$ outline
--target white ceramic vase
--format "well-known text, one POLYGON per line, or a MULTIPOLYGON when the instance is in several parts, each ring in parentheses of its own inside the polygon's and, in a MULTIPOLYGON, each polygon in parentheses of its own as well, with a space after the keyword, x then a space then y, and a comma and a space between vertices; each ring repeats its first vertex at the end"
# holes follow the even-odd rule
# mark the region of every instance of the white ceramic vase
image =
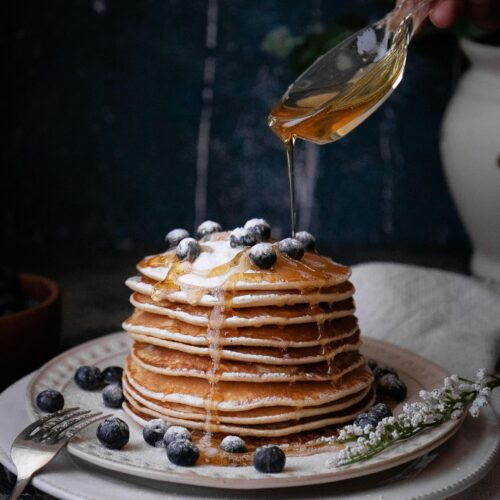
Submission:
POLYGON ((452 194, 463 222, 473 244, 473 254, 471 264, 471 273, 486 279, 500 282, 500 47, 483 44, 466 39, 462 39, 461 46, 471 63, 471 67, 462 77, 446 111, 442 126, 441 153, 447 179, 452 194))

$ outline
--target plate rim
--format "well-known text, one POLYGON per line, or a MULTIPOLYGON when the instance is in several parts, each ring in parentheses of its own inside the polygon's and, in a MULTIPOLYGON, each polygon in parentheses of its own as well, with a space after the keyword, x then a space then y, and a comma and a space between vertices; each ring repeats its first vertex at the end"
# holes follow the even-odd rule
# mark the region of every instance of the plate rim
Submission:
MULTIPOLYGON (((437 485, 431 490, 423 494, 414 494, 398 497, 407 500, 420 500, 432 498, 445 498, 464 491, 480 481, 486 474, 490 472, 495 462, 500 456, 500 431, 498 427, 498 416, 493 406, 487 406, 478 418, 485 421, 486 425, 494 427, 495 432, 495 443, 488 451, 487 455, 474 463, 472 471, 464 477, 437 485)), ((69 485, 62 480, 65 476, 63 472, 59 472, 53 477, 48 477, 43 473, 34 477, 33 482, 34 486, 45 492, 58 497, 74 500, 104 500, 103 496, 87 496, 79 490, 70 489, 69 485)), ((32 372, 9 386, 0 395, 0 400, 6 391, 13 391, 17 384, 24 387, 20 392, 22 399, 19 409, 25 411, 25 391, 29 381, 36 373, 32 372)), ((7 446, 0 446, 0 462, 15 475, 15 468, 10 459, 7 446)), ((73 468, 77 474, 92 474, 87 470, 77 467, 69 454, 65 454, 64 459, 67 466, 73 468)), ((486 438, 491 442, 491 434, 482 434, 476 443, 483 443, 486 438)), ((411 481, 419 481, 418 476, 411 478, 411 481)), ((127 479, 120 479, 124 484, 124 488, 127 483, 127 479)), ((465 420, 471 420, 470 416, 465 420)), ((432 464, 428 467, 432 470, 432 464)), ((28 418, 27 413, 23 414, 28 418)))
MULTIPOLYGON (((68 453, 84 461, 101 468, 138 477, 171 483, 186 484, 216 488, 247 490, 253 490, 271 488, 278 488, 329 483, 365 476, 386 470, 408 462, 438 447, 449 439, 460 429, 463 419, 448 422, 439 427, 424 432, 429 433, 436 432, 446 426, 444 433, 440 433, 437 438, 402 456, 391 457, 379 462, 369 463, 359 468, 336 468, 316 474, 308 474, 293 476, 265 475, 257 478, 251 477, 230 478, 197 473, 196 468, 189 468, 176 467, 162 471, 148 470, 121 462, 108 460, 81 450, 70 442, 66 448, 68 453)), ((43 372, 67 357, 73 355, 82 350, 87 350, 94 346, 116 338, 123 337, 128 339, 126 332, 118 331, 77 345, 61 353, 47 362, 34 373, 26 388, 25 395, 25 406, 28 416, 33 420, 39 417, 35 409, 32 395, 34 386, 43 372)), ((370 343, 398 351, 405 356, 414 358, 428 366, 445 377, 450 373, 438 364, 423 357, 409 350, 386 341, 367 336, 362 336, 366 344, 370 343)), ((326 459, 328 453, 323 453, 326 459)))

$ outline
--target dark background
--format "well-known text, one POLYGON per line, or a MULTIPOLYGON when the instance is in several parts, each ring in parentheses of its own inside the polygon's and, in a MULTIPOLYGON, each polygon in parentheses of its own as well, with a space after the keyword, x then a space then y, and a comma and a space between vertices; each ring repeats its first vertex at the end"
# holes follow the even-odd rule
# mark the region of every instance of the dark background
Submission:
MULTIPOLYGON (((62 282, 65 301, 64 334, 93 335, 116 329, 128 312, 127 293, 122 283, 142 254, 164 250, 163 235, 174 227, 192 228, 207 217, 216 220, 228 228, 243 224, 249 217, 261 216, 271 221, 276 236, 289 234, 288 194, 284 152, 266 124, 267 113, 296 75, 293 54, 284 60, 262 49, 262 42, 276 29, 287 27, 293 36, 312 34, 348 15, 369 22, 389 8, 377 1, 279 0, 74 0, 22 1, 10 2, 2 22, 10 56, 4 62, 6 80, 12 87, 3 97, 10 134, 5 142, 1 181, 0 246, 3 260, 17 268, 47 274, 62 282)), ((365 123, 341 141, 325 146, 299 144, 297 156, 299 228, 311 230, 319 238, 321 251, 349 264, 367 260, 396 260, 465 271, 469 244, 447 189, 439 157, 439 131, 442 115, 463 66, 454 34, 419 35, 411 48, 404 79, 390 100, 365 123)))
MULTIPOLYGON (((50 276, 60 283, 63 295, 62 348, 117 329, 130 312, 124 281, 142 255, 163 250, 163 235, 175 226, 192 229, 205 218, 218 219, 227 229, 242 224, 250 217, 263 216, 273 224, 276 237, 289 233, 288 193, 284 155, 280 143, 268 129, 265 116, 297 74, 294 53, 283 59, 264 51, 261 43, 277 30, 287 28, 291 36, 314 35, 348 17, 367 24, 389 9, 391 1, 349 0, 20 0, 2 3, 1 27, 3 93, 0 105, 7 131, 2 140, 0 199, 0 256, 4 265, 50 276)), ((438 151, 441 117, 464 65, 453 34, 420 35, 412 44, 404 79, 392 98, 364 124, 340 142, 322 147, 300 144, 297 157, 299 227, 316 233, 321 251, 349 264, 370 260, 394 260, 467 272, 469 244, 446 187, 438 151)), ((0 467, 0 492, 10 492, 12 481, 0 467)))

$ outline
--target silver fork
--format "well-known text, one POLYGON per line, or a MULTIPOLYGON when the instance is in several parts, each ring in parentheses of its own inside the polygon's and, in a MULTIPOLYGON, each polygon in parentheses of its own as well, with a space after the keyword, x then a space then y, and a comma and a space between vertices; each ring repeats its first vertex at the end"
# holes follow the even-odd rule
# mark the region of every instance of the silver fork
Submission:
POLYGON ((17 481, 14 489, 10 496, 10 500, 17 500, 21 495, 35 473, 51 461, 58 453, 76 434, 89 425, 111 415, 104 415, 100 412, 91 413, 91 410, 81 410, 78 406, 56 412, 43 417, 25 428, 15 439, 11 448, 11 458, 17 469, 17 481))

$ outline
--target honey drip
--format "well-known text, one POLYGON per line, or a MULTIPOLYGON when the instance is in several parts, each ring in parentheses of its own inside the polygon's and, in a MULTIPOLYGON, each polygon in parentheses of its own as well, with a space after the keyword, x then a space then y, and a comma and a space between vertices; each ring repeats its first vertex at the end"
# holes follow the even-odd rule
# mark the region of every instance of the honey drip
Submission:
POLYGON ((296 234, 296 213, 295 190, 294 154, 295 144, 295 136, 291 136, 288 140, 284 141, 286 153, 288 173, 289 189, 290 206, 291 222, 291 232, 293 238, 296 234))
POLYGON ((221 396, 217 389, 220 376, 220 359, 222 347, 220 341, 221 326, 225 316, 225 309, 226 303, 224 299, 224 291, 220 288, 214 293, 220 299, 220 303, 214 306, 211 313, 207 330, 207 339, 209 343, 209 351, 212 363, 210 371, 208 404, 206 408, 205 431, 202 441, 205 452, 204 454, 206 458, 213 455, 213 450, 217 451, 217 448, 212 445, 212 436, 213 420, 216 427, 219 423, 218 418, 218 406, 221 396))

